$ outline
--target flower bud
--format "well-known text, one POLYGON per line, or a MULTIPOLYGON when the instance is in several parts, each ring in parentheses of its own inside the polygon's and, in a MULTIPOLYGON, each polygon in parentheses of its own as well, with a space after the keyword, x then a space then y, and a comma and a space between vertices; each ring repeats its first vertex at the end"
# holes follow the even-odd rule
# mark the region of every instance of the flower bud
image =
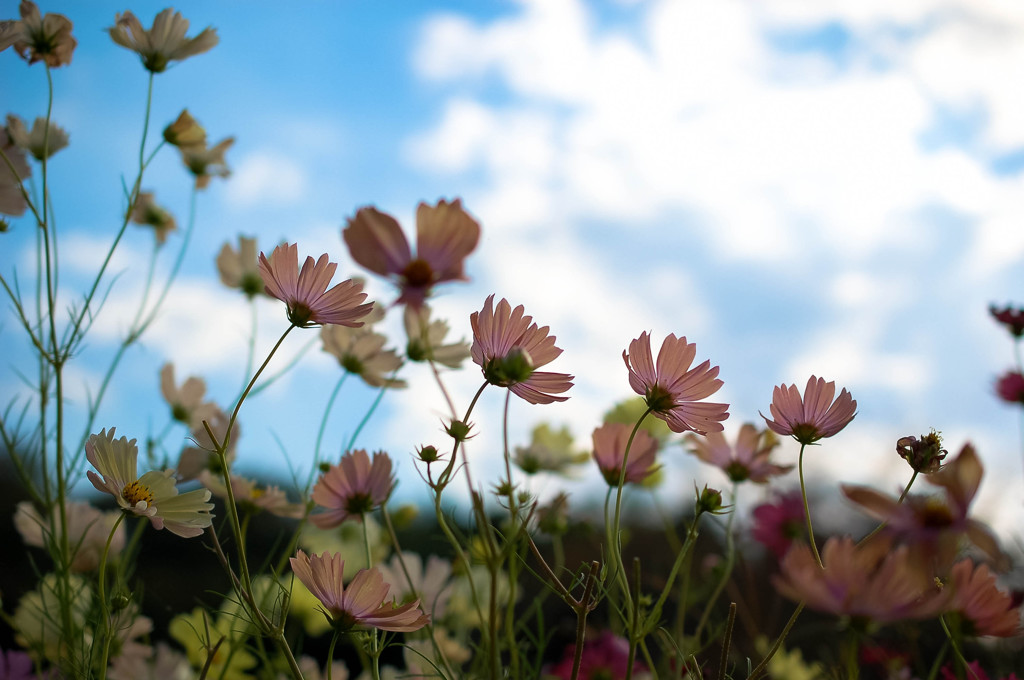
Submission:
POLYGON ((899 439, 896 444, 896 451, 917 473, 930 474, 940 470, 942 461, 948 453, 942 446, 940 434, 933 429, 929 434, 923 435, 919 438, 912 436, 906 436, 899 439))
POLYGON ((186 147, 203 146, 206 142, 206 132, 189 113, 185 108, 176 120, 164 129, 163 136, 166 142, 179 148, 186 147))
POLYGON ((417 449, 417 455, 422 462, 431 463, 439 460, 439 455, 437 449, 433 446, 427 445, 417 449))
POLYGON ((720 491, 710 488, 705 485, 704 489, 698 493, 695 511, 699 514, 706 512, 715 514, 722 509, 722 496, 720 491))
POLYGON ((453 420, 445 431, 457 442, 462 442, 469 438, 469 434, 473 424, 468 424, 458 420, 453 420))

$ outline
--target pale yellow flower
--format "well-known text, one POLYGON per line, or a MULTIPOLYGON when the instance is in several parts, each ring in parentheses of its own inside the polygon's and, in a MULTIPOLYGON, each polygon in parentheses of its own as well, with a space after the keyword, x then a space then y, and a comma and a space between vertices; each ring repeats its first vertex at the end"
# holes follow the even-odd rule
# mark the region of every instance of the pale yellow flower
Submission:
POLYGON ((189 27, 189 21, 179 13, 168 8, 158 14, 149 30, 144 29, 138 19, 129 11, 116 15, 115 25, 107 30, 114 42, 139 54, 146 69, 154 73, 164 72, 170 61, 179 61, 209 50, 217 44, 219 39, 214 28, 206 28, 195 37, 187 38, 185 34, 189 27))
POLYGON ((514 451, 514 462, 522 470, 528 474, 544 471, 556 474, 565 474, 570 472, 572 466, 587 462, 590 457, 587 452, 576 451, 573 447, 573 438, 567 426, 563 426, 560 430, 554 430, 548 423, 542 423, 533 429, 529 446, 525 447, 516 447, 514 451))
MULTIPOLYGON (((22 596, 19 601, 12 620, 16 641, 37 655, 55 663, 61 657, 61 623, 57 612, 61 612, 62 590, 61 582, 56 574, 47 574, 41 580, 37 589, 22 596)), ((83 629, 92 601, 92 593, 90 585, 81 576, 71 575, 69 579, 69 607, 72 625, 78 629, 83 629)))
POLYGON ((200 669, 207 664, 209 652, 217 647, 209 664, 207 677, 229 680, 246 680, 253 677, 247 672, 257 666, 257 659, 247 651, 241 636, 233 630, 234 617, 222 614, 213 619, 201 608, 195 608, 191 613, 178 615, 171 620, 167 632, 182 646, 193 668, 200 669), (221 637, 225 639, 220 645, 216 646, 221 637))
POLYGON ((196 146, 205 146, 206 140, 206 134, 203 128, 190 114, 185 108, 176 120, 164 129, 163 136, 167 143, 180 148, 196 146))
POLYGON ((68 145, 69 138, 67 132, 58 126, 51 120, 48 127, 45 117, 37 117, 34 121, 30 131, 27 127, 25 121, 13 114, 7 114, 7 131, 14 144, 32 154, 37 160, 41 161, 51 156, 68 145))
POLYGON ((149 471, 138 478, 137 473, 138 450, 134 439, 130 441, 123 437, 114 440, 115 432, 112 428, 90 436, 86 444, 86 458, 100 474, 87 470, 87 477, 97 490, 111 494, 123 511, 147 517, 156 529, 165 529, 183 538, 199 536, 212 522, 210 492, 204 488, 179 494, 172 471, 149 471))
POLYGON ((156 242, 161 245, 166 242, 167 234, 177 228, 176 222, 173 216, 155 202, 153 192, 141 192, 137 199, 131 215, 131 221, 136 224, 153 228, 156 242))

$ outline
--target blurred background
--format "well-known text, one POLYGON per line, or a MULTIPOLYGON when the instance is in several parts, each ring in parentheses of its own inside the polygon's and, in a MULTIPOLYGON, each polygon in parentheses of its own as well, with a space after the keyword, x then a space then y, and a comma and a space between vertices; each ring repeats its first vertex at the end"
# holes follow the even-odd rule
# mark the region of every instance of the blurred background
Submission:
MULTIPOLYGON (((223 243, 254 235, 267 252, 285 238, 306 254, 329 253, 345 277, 358 274, 339 233, 360 206, 373 205, 396 216, 412 239, 417 202, 458 197, 483 226, 483 239, 466 266, 472 283, 443 286, 434 304, 458 337, 470 337, 469 317, 491 292, 518 304, 555 335, 565 352, 550 368, 577 376, 569 402, 543 407, 512 400, 512 446, 524 446, 538 421, 568 426, 582 451, 605 411, 631 394, 620 353, 641 333, 685 335, 720 371, 725 384, 716 399, 732 404, 727 433, 767 412, 773 386, 822 376, 853 392, 860 414, 846 430, 806 457, 810 478, 869 483, 895 493, 910 476, 893 448, 898 437, 940 430, 952 455, 971 440, 988 470, 975 509, 1008 537, 1019 537, 1024 493, 1020 409, 999 402, 993 382, 1013 364, 1012 341, 988 313, 989 304, 1024 303, 1024 96, 1024 7, 1012 2, 965 0, 746 2, 521 0, 516 2, 343 3, 183 2, 176 6, 192 23, 190 35, 213 25, 221 44, 158 75, 154 80, 151 140, 186 107, 206 129, 210 143, 235 136, 226 158, 233 174, 201 191, 186 262, 157 322, 122 362, 96 423, 142 441, 165 431, 171 416, 159 393, 159 367, 174 361, 179 382, 191 374, 205 379, 209 396, 228 409, 244 383, 251 312, 243 295, 220 284, 213 260, 223 243)), ((71 65, 53 71, 53 120, 70 132, 71 144, 50 161, 50 183, 60 237, 62 307, 74 303, 111 246, 137 162, 148 78, 136 55, 114 44, 104 30, 128 8, 149 28, 159 6, 50 1, 40 9, 70 17, 78 43, 71 65)), ((271 372, 311 345, 300 364, 242 408, 238 471, 280 481, 308 471, 324 406, 342 371, 311 330, 291 333, 271 372)), ((386 393, 356 446, 389 451, 397 462, 401 501, 427 500, 409 454, 423 444, 445 445, 443 399, 424 365, 402 369, 410 388, 386 393)), ((78 419, 136 312, 153 240, 152 232, 132 225, 113 259, 114 286, 86 344, 67 370, 73 411, 78 419)), ((46 75, 8 50, 0 55, 0 111, 30 120, 46 112, 46 75)), ((496 479, 501 459, 502 391, 490 387, 472 415, 478 434, 469 447, 476 479, 496 479)), ((726 478, 674 446, 665 451, 660 503, 669 508, 690 504, 693 483, 726 486, 726 478)), ((142 185, 185 226, 192 182, 174 148, 157 156, 142 185)), ((0 319, 0 392, 7 401, 28 398, 18 373, 35 364, 9 304, 0 319)), ((336 458, 377 394, 354 379, 346 381, 327 426, 324 453, 336 458)), ((22 217, 0 239, 3 276, 33 291, 35 227, 22 217)), ((543 497, 565 487, 582 505, 597 505, 605 485, 588 467, 568 484, 542 475, 528 483, 543 497)), ((283 303, 263 299, 258 306, 258 358, 287 327, 283 303)), ((475 364, 445 376, 460 411, 483 380, 475 364)), ((179 229, 160 251, 156 281, 168 273, 183 239, 179 229)), ((397 296, 387 282, 369 277, 368 292, 386 305, 397 296)), ((400 309, 383 323, 397 348, 404 348, 400 309)), ((174 457, 189 433, 175 425, 163 442, 174 457)), ((795 463, 797 448, 787 441, 778 458, 795 463)), ((5 1, 0 17, 17 18, 17 2, 5 1)))

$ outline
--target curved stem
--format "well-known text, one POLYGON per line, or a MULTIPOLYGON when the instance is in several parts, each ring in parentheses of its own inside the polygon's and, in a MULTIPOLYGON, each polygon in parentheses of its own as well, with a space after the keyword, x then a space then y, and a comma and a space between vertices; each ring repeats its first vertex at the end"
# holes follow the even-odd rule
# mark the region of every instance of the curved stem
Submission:
MULTIPOLYGON (((385 386, 381 386, 373 402, 367 412, 360 421, 349 440, 345 450, 352 450, 356 440, 378 407, 387 388, 385 383, 385 386)), ((397 369, 392 374, 391 379, 397 374, 397 369)))
POLYGON ((118 516, 109 534, 102 553, 99 567, 98 584, 98 592, 105 633, 100 666, 100 680, 105 680, 111 639, 112 637, 111 624, 105 591, 106 575, 106 568, 109 551, 114 536, 125 516, 122 511, 118 516))
POLYGON ((738 483, 734 482, 732 493, 732 506, 726 528, 726 562, 722 576, 709 598, 698 624, 695 634, 697 645, 701 644, 700 635, 709 619, 711 611, 728 582, 731 576, 735 563, 736 552, 733 531, 733 525, 737 510, 738 483))
POLYGON ((822 569, 824 568, 819 552, 817 548, 812 525, 811 515, 808 504, 803 469, 803 458, 806 445, 802 443, 799 455, 798 468, 801 493, 804 509, 809 543, 818 566, 822 569))

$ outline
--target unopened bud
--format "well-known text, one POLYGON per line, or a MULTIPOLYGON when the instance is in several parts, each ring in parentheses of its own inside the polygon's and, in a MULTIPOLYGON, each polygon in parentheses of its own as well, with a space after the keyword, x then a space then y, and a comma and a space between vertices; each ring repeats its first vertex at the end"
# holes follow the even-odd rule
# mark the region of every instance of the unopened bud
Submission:
POLYGON ((948 452, 942 448, 942 441, 939 433, 933 430, 928 434, 920 437, 908 436, 900 438, 896 444, 896 451, 917 473, 930 474, 939 470, 942 462, 948 452))
POLYGON ((458 420, 453 420, 445 431, 457 442, 465 441, 469 436, 472 425, 458 420))
POLYGON ((720 491, 705 486, 698 494, 696 505, 696 512, 699 514, 706 512, 714 514, 722 509, 722 496, 720 491))

